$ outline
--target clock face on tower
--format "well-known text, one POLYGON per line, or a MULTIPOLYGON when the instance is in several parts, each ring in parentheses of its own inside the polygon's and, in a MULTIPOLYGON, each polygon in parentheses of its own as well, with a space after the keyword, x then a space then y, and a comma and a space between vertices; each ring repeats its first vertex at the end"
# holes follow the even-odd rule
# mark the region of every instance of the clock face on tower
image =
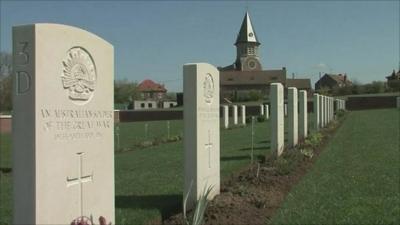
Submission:
POLYGON ((261 70, 261 66, 257 58, 251 57, 246 57, 246 58, 243 63, 242 65, 242 69, 245 70, 249 71, 256 70, 261 70))

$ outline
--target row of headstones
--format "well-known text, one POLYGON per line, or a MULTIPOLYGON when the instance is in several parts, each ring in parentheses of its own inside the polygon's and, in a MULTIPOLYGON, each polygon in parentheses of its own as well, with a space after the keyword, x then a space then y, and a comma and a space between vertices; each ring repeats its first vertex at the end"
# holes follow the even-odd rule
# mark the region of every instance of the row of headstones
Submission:
MULTIPOLYGON (((208 198, 212 198, 219 193, 220 181, 220 143, 219 116, 219 72, 214 66, 202 63, 200 64, 190 64, 184 66, 184 138, 185 160, 185 176, 184 197, 186 201, 188 209, 192 207, 208 187, 213 187, 208 198)), ((285 109, 287 109, 288 131, 288 143, 289 147, 293 147, 297 145, 299 140, 307 137, 308 131, 307 98, 307 92, 303 90, 298 92, 296 88, 292 87, 288 87, 288 103, 286 108, 284 102, 284 96, 283 85, 280 83, 272 83, 270 91, 270 105, 260 105, 260 110, 267 118, 271 115, 271 149, 276 156, 282 155, 284 147, 284 125, 285 109)), ((326 126, 334 117, 334 99, 331 97, 315 94, 317 101, 314 105, 315 109, 314 114, 317 118, 318 129, 326 126)), ((223 109, 224 124, 227 129, 229 120, 229 107, 225 105, 223 109)), ((231 106, 234 123, 237 123, 237 105, 231 106)), ((344 108, 344 100, 337 100, 338 104, 337 109, 344 108)), ((245 120, 245 106, 241 106, 242 112, 242 120, 245 120)))
MULTIPOLYGON (((229 107, 228 105, 224 105, 222 106, 223 110, 223 115, 224 127, 225 129, 229 128, 229 107)), ((238 106, 236 105, 231 105, 232 111, 232 119, 233 125, 238 125, 238 106)), ((244 105, 240 105, 241 117, 240 116, 241 121, 241 125, 246 125, 246 106, 244 105)))
MULTIPOLYGON (((307 92, 303 90, 299 91, 294 87, 289 87, 287 99, 288 99, 287 113, 288 127, 288 146, 293 147, 297 145, 299 139, 307 138, 308 130, 307 100, 307 92)), ((282 83, 272 83, 270 90, 271 114, 271 149, 274 155, 278 157, 283 153, 284 147, 284 113, 285 109, 284 98, 284 89, 282 83)))
MULTIPOLYGON (((74 27, 55 24, 35 24, 13 28, 13 66, 14 70, 12 147, 13 161, 13 224, 62 224, 81 223, 91 217, 95 220, 102 217, 115 225, 114 156, 114 117, 113 109, 114 53, 113 46, 96 35, 74 27)), ((220 192, 220 173, 219 70, 212 65, 201 63, 183 65, 184 113, 184 167, 185 179, 183 196, 187 204, 189 210, 204 192, 205 188, 213 187, 208 198, 212 198, 220 192)), ((283 145, 283 88, 281 84, 272 84, 271 94, 272 140, 274 146, 283 145)), ((290 143, 294 144, 297 130, 297 89, 289 87, 289 105, 290 143)), ((307 134, 306 121, 306 93, 300 91, 300 122, 304 127, 299 129, 304 138, 307 134)))
MULTIPOLYGON (((267 104, 263 105, 262 103, 260 106, 260 116, 265 116, 266 119, 269 119, 270 112, 269 109, 269 105, 267 104)), ((287 105, 285 102, 284 107, 284 116, 287 116, 287 111, 288 113, 287 108, 288 110, 287 105)))
POLYGON ((334 109, 335 111, 334 105, 336 101, 336 111, 339 110, 345 110, 345 101, 340 99, 336 99, 332 97, 322 95, 318 94, 314 94, 313 100, 314 110, 313 108, 314 114, 314 126, 315 130, 318 130, 327 126, 329 122, 331 122, 334 118, 334 109))
MULTIPOLYGON (((229 128, 229 107, 228 105, 224 105, 222 106, 223 110, 223 115, 224 127, 225 129, 229 128)), ((269 109, 269 105, 267 104, 262 104, 258 107, 260 107, 259 115, 265 117, 265 119, 269 119, 270 112, 269 109)), ((232 121, 233 125, 238 125, 238 106, 236 105, 231 105, 232 113, 232 121)), ((246 125, 246 106, 244 105, 240 105, 241 117, 240 116, 241 121, 240 125, 246 125)), ((284 115, 287 116, 287 104, 284 104, 284 115)))

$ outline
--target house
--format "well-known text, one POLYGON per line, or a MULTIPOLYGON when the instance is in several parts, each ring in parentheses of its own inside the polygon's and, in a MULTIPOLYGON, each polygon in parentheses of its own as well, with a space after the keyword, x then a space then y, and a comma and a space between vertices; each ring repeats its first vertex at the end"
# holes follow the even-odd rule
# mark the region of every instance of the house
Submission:
POLYGON ((138 85, 138 92, 139 92, 142 99, 149 100, 160 100, 164 98, 167 91, 167 89, 165 89, 164 85, 160 84, 157 83, 149 79, 147 79, 143 81, 138 85))
POLYGON ((269 94, 270 84, 276 82, 282 83, 286 87, 295 87, 301 90, 311 91, 311 83, 310 79, 286 79, 286 68, 271 70, 263 70, 259 49, 261 44, 258 39, 254 29, 248 12, 246 12, 234 45, 236 46, 236 59, 233 64, 223 67, 219 67, 220 75, 220 91, 221 99, 234 100, 242 100, 251 95, 256 95, 263 97, 269 94))
POLYGON ((396 90, 400 90, 400 68, 399 70, 396 74, 395 70, 393 70, 392 74, 386 77, 387 81, 387 83, 388 87, 389 87, 396 90))
POLYGON ((162 84, 159 84, 149 79, 147 79, 143 81, 138 85, 138 91, 140 95, 140 99, 134 99, 132 103, 128 108, 136 110, 146 109, 169 108, 177 106, 177 102, 172 100, 166 96, 167 90, 162 84))
POLYGON ((352 85, 352 82, 348 79, 347 74, 324 74, 315 84, 315 89, 316 91, 324 88, 330 89, 330 90, 334 88, 350 86, 352 85))

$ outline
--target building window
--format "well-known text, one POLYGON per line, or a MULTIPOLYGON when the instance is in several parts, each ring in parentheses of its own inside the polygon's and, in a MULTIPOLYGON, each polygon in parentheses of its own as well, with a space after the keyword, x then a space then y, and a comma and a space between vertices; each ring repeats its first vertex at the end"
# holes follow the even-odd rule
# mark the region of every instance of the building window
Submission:
POLYGON ((250 55, 254 55, 255 54, 254 47, 248 47, 247 50, 247 54, 250 55))
POLYGON ((174 107, 174 104, 172 103, 170 103, 170 107, 174 107))
POLYGON ((145 103, 142 103, 140 104, 141 108, 145 108, 145 103))
POLYGON ((152 103, 148 103, 148 108, 153 108, 153 107, 152 103))

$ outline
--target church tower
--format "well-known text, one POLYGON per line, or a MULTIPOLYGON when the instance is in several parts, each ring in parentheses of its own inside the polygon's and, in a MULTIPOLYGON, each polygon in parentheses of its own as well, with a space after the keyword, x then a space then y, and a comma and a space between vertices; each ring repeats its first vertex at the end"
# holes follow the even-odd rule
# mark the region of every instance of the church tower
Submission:
POLYGON ((261 71, 262 69, 260 61, 259 52, 258 48, 260 44, 258 41, 257 37, 252 25, 248 12, 246 12, 238 35, 236 40, 235 45, 237 49, 237 55, 235 63, 235 69, 243 71, 261 71))

